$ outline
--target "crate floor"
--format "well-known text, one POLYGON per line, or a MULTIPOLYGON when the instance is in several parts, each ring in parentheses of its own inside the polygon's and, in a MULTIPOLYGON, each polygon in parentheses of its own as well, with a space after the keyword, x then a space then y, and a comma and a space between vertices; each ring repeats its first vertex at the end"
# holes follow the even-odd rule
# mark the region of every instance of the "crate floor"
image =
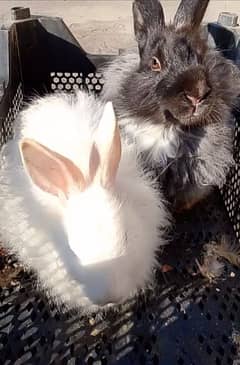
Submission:
POLYGON ((43 364, 66 364, 70 365, 87 364, 149 364, 172 365, 224 365, 239 364, 240 328, 240 273, 235 267, 227 267, 225 275, 214 284, 210 284, 196 272, 195 258, 200 256, 202 245, 212 239, 218 239, 224 234, 233 235, 230 223, 220 196, 217 192, 211 198, 187 214, 177 217, 174 229, 174 238, 161 257, 161 261, 174 266, 175 270, 168 273, 163 277, 160 271, 156 271, 156 282, 152 287, 119 307, 92 317, 82 316, 81 313, 59 312, 36 288, 35 282, 31 275, 23 272, 14 283, 6 288, 0 289, 0 365, 43 364))

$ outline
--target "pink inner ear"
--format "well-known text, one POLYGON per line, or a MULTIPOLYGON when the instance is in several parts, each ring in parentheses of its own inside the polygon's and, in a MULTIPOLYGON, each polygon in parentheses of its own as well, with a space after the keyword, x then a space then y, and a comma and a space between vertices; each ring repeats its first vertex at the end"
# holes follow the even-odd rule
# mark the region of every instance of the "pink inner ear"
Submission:
POLYGON ((104 188, 109 188, 113 186, 115 181, 121 157, 121 140, 119 128, 117 122, 112 103, 108 102, 104 107, 104 111, 97 130, 95 137, 95 142, 97 150, 99 155, 100 161, 98 172, 96 177, 104 188))
POLYGON ((89 164, 89 174, 90 182, 91 182, 95 179, 98 172, 99 167, 100 163, 100 158, 99 153, 95 144, 96 143, 94 143, 91 150, 89 164))
POLYGON ((113 138, 110 147, 105 156, 103 155, 102 161, 101 180, 102 185, 107 188, 107 187, 111 187, 114 183, 119 165, 121 157, 121 142, 119 130, 117 126, 116 126, 113 138))
POLYGON ((84 178, 79 168, 69 159, 51 150, 37 142, 29 139, 25 139, 20 146, 25 167, 33 182, 42 190, 57 196, 61 195, 68 197, 69 193, 74 187, 83 190, 85 187, 85 183, 84 178))

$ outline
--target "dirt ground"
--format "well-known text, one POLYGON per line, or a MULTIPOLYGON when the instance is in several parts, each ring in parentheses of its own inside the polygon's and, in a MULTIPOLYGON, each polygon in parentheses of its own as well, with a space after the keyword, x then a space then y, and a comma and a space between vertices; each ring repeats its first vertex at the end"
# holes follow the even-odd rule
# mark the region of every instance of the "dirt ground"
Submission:
MULTIPOLYGON (((64 20, 83 47, 90 53, 99 53, 112 54, 117 53, 119 48, 127 48, 133 46, 135 43, 133 35, 132 17, 131 12, 132 1, 128 0, 104 0, 65 0, 59 1, 53 0, 49 1, 45 0, 0 0, 0 25, 6 23, 10 20, 10 9, 14 6, 26 6, 31 8, 31 13, 34 14, 50 16, 58 16, 64 19, 64 20)), ((235 12, 240 16, 240 0, 211 0, 204 20, 209 21, 216 21, 218 17, 219 12, 224 11, 235 12)), ((162 2, 167 20, 173 17, 178 4, 180 0, 163 0, 162 2)))

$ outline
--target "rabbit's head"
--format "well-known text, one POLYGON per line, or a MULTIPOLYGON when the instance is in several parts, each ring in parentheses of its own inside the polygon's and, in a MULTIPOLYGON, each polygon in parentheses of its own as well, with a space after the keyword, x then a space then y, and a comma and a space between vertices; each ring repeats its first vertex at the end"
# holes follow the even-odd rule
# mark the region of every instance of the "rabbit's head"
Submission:
POLYGON ((51 199, 55 199, 60 212, 61 222, 67 238, 66 244, 74 254, 75 260, 68 259, 68 265, 75 267, 80 284, 84 286, 85 294, 93 303, 97 304, 120 300, 133 292, 149 278, 155 258, 155 251, 159 243, 158 225, 161 224, 161 214, 165 217, 165 209, 161 212, 159 206, 158 195, 151 182, 144 178, 139 171, 136 156, 131 147, 125 146, 123 151, 118 127, 111 103, 107 103, 104 109, 102 117, 93 134, 93 140, 89 155, 88 173, 82 170, 79 164, 33 139, 24 137, 19 143, 20 152, 24 168, 34 188, 51 199))
POLYGON ((140 56, 140 62, 135 71, 131 73, 122 86, 124 98, 122 109, 127 108, 131 114, 145 120, 151 120, 153 124, 164 121, 168 124, 174 124, 183 126, 202 125, 220 121, 229 114, 230 110, 236 102, 236 98, 240 92, 240 83, 239 70, 231 61, 227 60, 216 51, 209 49, 207 42, 200 28, 200 24, 205 13, 209 0, 182 0, 178 8, 172 24, 166 26, 162 6, 160 0, 134 0, 133 7, 134 29, 140 56))

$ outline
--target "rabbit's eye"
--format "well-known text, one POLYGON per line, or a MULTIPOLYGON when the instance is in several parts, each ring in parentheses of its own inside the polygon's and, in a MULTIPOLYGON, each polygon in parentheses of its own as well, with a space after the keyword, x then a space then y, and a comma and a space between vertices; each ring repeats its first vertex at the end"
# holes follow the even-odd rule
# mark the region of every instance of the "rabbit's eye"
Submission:
POLYGON ((161 71, 161 64, 158 58, 156 57, 152 57, 151 64, 151 70, 153 71, 157 71, 157 72, 161 71))

